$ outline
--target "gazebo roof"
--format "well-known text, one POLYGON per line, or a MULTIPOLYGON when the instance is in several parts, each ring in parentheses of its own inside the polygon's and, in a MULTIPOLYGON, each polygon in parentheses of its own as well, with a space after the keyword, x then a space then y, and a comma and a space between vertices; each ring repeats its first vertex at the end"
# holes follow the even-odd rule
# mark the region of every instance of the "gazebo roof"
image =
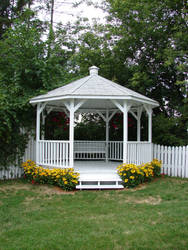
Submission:
POLYGON ((153 107, 159 106, 157 102, 147 97, 129 89, 113 82, 105 78, 98 75, 98 68, 94 66, 90 67, 90 75, 63 86, 50 91, 46 94, 35 97, 30 100, 30 103, 34 104, 42 102, 54 103, 54 102, 58 103, 60 100, 75 99, 97 99, 102 100, 100 99, 107 100, 129 100, 134 101, 138 106, 138 103, 149 104, 153 107))

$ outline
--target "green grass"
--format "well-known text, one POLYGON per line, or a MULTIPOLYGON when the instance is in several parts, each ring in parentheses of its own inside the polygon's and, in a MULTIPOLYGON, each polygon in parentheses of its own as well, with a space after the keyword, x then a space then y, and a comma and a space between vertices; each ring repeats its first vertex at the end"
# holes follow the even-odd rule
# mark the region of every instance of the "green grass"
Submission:
POLYGON ((0 249, 62 249, 72 250, 77 249, 89 250, 98 249, 168 249, 188 249, 188 180, 173 178, 163 178, 133 190, 81 191, 67 193, 61 192, 49 186, 33 185, 25 183, 22 181, 12 181, 0 182, 0 249))

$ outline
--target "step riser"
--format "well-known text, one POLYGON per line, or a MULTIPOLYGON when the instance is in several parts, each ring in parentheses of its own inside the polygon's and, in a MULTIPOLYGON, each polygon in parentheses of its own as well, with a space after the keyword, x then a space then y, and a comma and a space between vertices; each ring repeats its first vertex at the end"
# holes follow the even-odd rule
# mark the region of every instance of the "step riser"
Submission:
POLYGON ((82 190, 85 189, 96 189, 100 190, 105 189, 121 189, 125 188, 121 185, 115 186, 117 185, 113 185, 109 186, 111 185, 107 186, 107 185, 104 186, 100 185, 102 186, 92 185, 83 185, 79 186, 80 185, 76 186, 76 189, 82 190))
POLYGON ((120 189, 125 188, 121 185, 121 181, 117 180, 116 181, 114 180, 110 180, 106 181, 102 180, 101 181, 95 180, 85 180, 83 181, 79 181, 79 185, 76 186, 76 189, 120 189))

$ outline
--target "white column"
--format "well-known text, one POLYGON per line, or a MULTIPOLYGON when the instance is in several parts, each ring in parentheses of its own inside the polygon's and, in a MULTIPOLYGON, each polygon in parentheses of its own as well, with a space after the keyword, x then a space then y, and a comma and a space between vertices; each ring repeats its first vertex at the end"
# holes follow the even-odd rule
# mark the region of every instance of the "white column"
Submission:
POLYGON ((70 167, 72 167, 73 169, 74 165, 74 100, 71 100, 70 105, 70 110, 69 108, 70 115, 69 130, 69 137, 70 149, 69 153, 70 153, 69 157, 70 161, 70 165, 69 163, 70 167))
POLYGON ((106 163, 108 160, 108 150, 109 136, 109 110, 107 110, 106 113, 106 163))
POLYGON ((152 143, 152 107, 148 105, 144 104, 144 107, 147 113, 148 117, 148 142, 152 143))
POLYGON ((140 106, 137 110, 137 141, 140 141, 141 139, 141 120, 142 110, 142 106, 140 109, 140 106))
POLYGON ((148 140, 150 144, 150 161, 152 161, 153 157, 153 152, 152 148, 153 150, 152 137, 152 109, 150 109, 150 111, 148 115, 148 140))
MULTIPOLYGON (((42 125, 44 130, 45 122, 46 114, 45 116, 43 112, 42 115, 42 125)), ((43 141, 44 139, 44 133, 45 133, 43 129, 41 137, 42 139, 43 141)))
POLYGON ((148 105, 145 104, 144 107, 147 113, 148 117, 148 141, 150 144, 150 152, 146 152, 150 155, 150 159, 151 161, 153 157, 152 142, 152 107, 148 105))
POLYGON ((37 104, 37 108, 36 121, 36 162, 38 165, 39 161, 39 148, 40 132, 40 104, 37 104))
POLYGON ((137 141, 140 141, 141 137, 141 132, 140 134, 141 130, 140 132, 141 127, 140 124, 140 119, 138 119, 137 122, 137 141))
POLYGON ((128 133, 128 106, 126 102, 124 102, 123 109, 123 163, 127 163, 128 158, 127 153, 127 149, 128 133))
POLYGON ((152 142, 152 109, 151 109, 148 115, 148 140, 151 144, 152 142))

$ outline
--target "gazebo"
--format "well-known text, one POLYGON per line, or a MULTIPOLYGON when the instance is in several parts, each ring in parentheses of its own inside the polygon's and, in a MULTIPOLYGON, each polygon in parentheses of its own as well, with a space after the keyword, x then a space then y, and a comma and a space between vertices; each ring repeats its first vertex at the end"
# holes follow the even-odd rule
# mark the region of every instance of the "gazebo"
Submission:
MULTIPOLYGON (((152 109, 159 106, 158 102, 136 92, 115 83, 98 75, 98 69, 95 65, 89 68, 90 75, 85 77, 51 91, 46 94, 35 97, 30 100, 30 104, 37 105, 36 128, 36 163, 48 167, 73 167, 80 172, 88 173, 95 168, 95 173, 99 173, 102 168, 105 171, 112 169, 118 164, 113 161, 120 161, 124 163, 131 163, 140 164, 152 160, 152 109), (75 115, 80 113, 98 113, 106 123, 106 138, 102 141, 74 141, 74 123, 75 115), (44 125, 45 119, 45 114, 41 117, 45 108, 47 113, 53 110, 64 111, 69 117, 69 140, 46 140, 42 138, 40 129, 41 125, 41 120, 44 125), (123 112, 123 141, 109 141, 109 123, 112 118, 117 112, 123 112), (131 113, 137 122, 137 141, 128 141, 128 112, 131 113), (148 141, 141 141, 141 116, 144 111, 148 114, 148 141), (98 167, 96 170, 96 164, 98 167)), ((90 180, 94 183, 94 179, 88 174, 84 180, 87 185, 90 180)), ((100 183, 96 177, 97 185, 101 187, 100 183)), ((104 175, 100 181, 104 183, 104 175)), ((119 187, 118 180, 115 184, 119 187)), ((82 183, 80 180, 80 189, 82 183)), ((112 182, 112 178, 109 180, 112 182)))

